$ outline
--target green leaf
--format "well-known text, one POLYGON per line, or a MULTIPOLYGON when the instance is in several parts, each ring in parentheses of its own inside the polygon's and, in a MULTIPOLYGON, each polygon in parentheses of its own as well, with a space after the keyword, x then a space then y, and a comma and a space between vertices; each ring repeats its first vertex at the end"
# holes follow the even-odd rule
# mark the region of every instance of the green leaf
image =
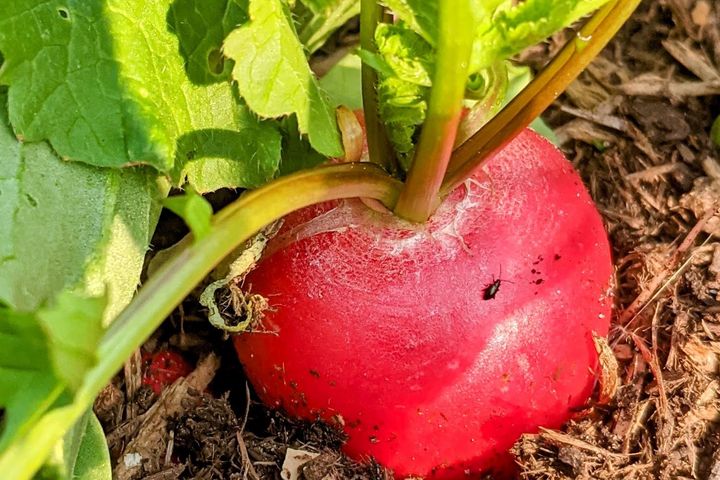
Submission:
POLYGON ((73 398, 73 389, 85 383, 87 370, 95 366, 97 359, 97 338, 101 332, 104 300, 65 292, 52 305, 42 308, 36 313, 22 313, 0 304, 0 407, 3 411, 4 419, 0 433, 0 470, 7 479, 29 478, 42 464, 53 446, 60 448, 60 457, 51 460, 42 475, 47 478, 56 478, 66 469, 62 467, 71 463, 76 447, 71 437, 61 444, 57 443, 71 426, 92 403, 92 397, 79 389, 73 398), (19 459, 14 451, 27 449, 29 444, 34 456, 19 459))
POLYGON ((86 411, 54 448, 50 456, 40 470, 34 475, 33 480, 112 480, 112 471, 107 442, 101 425, 92 411, 86 411))
POLYGON ((129 302, 137 287, 144 258, 159 212, 159 197, 163 195, 151 170, 141 168, 127 169, 122 171, 98 168, 61 161, 45 143, 20 143, 14 138, 8 124, 5 92, 0 90, 0 299, 17 309, 31 311, 53 298, 62 290, 77 288, 89 294, 100 294, 107 289, 110 303, 106 319, 111 318, 129 302))
POLYGON ((283 120, 283 138, 282 159, 280 169, 280 175, 286 175, 301 170, 314 167, 326 161, 326 158, 313 150, 305 136, 301 135, 298 129, 297 118, 293 116, 283 120))
POLYGON ((179 41, 180 53, 185 61, 185 66, 188 76, 192 82, 200 84, 209 84, 229 79, 233 63, 224 59, 221 50, 224 39, 235 27, 244 23, 248 20, 248 0, 175 0, 170 7, 168 14, 168 22, 179 41))
POLYGON ((66 433, 62 439, 46 461, 41 471, 56 464, 63 475, 63 478, 72 478, 70 475, 74 470, 86 430, 87 430, 89 417, 94 416, 93 412, 90 410, 85 412, 66 433))
POLYGON ((400 161, 405 171, 409 168, 414 146, 414 136, 417 129, 424 121, 427 110, 427 104, 428 88, 404 81, 394 76, 385 78, 381 77, 378 86, 378 95, 380 116, 386 124, 388 135, 398 155, 400 161))
POLYGON ((174 213, 182 218, 191 230, 195 241, 200 240, 210 231, 213 212, 212 207, 208 201, 190 188, 185 194, 170 197, 164 200, 164 205, 174 213))
MULTIPOLYGON (((478 25, 470 63, 470 73, 476 73, 512 56, 527 47, 539 42, 561 29, 568 26, 603 5, 608 0, 527 0, 520 2, 514 2, 510 0, 473 0, 473 8, 478 25)), ((434 47, 437 42, 437 31, 438 0, 382 0, 383 4, 390 8, 400 20, 404 22, 430 45, 434 47)))
POLYGON ((0 453, 15 438, 27 430, 32 422, 40 416, 57 401, 65 389, 53 372, 43 332, 37 320, 33 315, 16 312, 7 307, 0 305, 0 409, 4 410, 2 429, 0 433, 0 453))
POLYGON ((358 52, 364 61, 378 72, 378 82, 377 89, 380 117, 387 126, 387 133, 403 169, 408 171, 414 150, 415 135, 418 128, 425 120, 431 73, 431 66, 434 61, 434 53, 429 45, 404 22, 392 25, 382 24, 376 29, 375 40, 378 51, 376 54, 364 51, 358 52))
POLYGON ((526 0, 514 6, 505 2, 490 16, 479 17, 480 23, 471 58, 471 72, 475 72, 489 67, 497 61, 506 59, 528 47, 543 40, 557 31, 573 23, 603 5, 608 0, 526 0))
POLYGON ((177 139, 193 131, 204 129, 222 129, 237 130, 231 87, 226 83, 205 86, 193 84, 186 74, 180 45, 167 22, 170 0, 51 0, 39 3, 35 0, 19 0, 0 3, 0 49, 6 59, 0 74, 0 83, 9 85, 9 113, 15 132, 26 141, 47 140, 62 158, 100 166, 116 167, 140 163, 152 165, 165 173, 174 168, 177 139))
POLYGON ((435 56, 432 47, 417 34, 402 24, 381 24, 376 28, 375 39, 379 55, 396 76, 406 82, 428 87, 431 85, 431 78, 435 56))
POLYGON ((360 57, 356 55, 351 54, 346 56, 330 69, 328 73, 320 79, 320 85, 327 93, 329 97, 331 105, 335 107, 343 105, 353 110, 362 108, 361 77, 361 64, 360 57))
POLYGON ((67 402, 67 392, 78 388, 84 379, 84 375, 97 361, 96 351, 99 338, 102 333, 102 317, 106 299, 88 298, 64 292, 53 305, 43 308, 36 314, 18 312, 0 305, 0 408, 4 409, 5 420, 0 437, 0 453, 4 450, 11 441, 22 435, 53 406, 67 402))
POLYGON ((112 476, 111 462, 106 438, 100 422, 92 412, 89 412, 87 422, 81 438, 81 441, 72 473, 71 478, 79 480, 111 480, 112 476))
POLYGON ((301 0, 303 4, 307 7, 311 14, 310 18, 304 21, 300 20, 301 26, 299 33, 299 38, 305 46, 309 53, 313 53, 323 45, 331 34, 344 24, 351 18, 360 14, 360 2, 357 0, 301 0))
POLYGON ((720 147, 720 116, 714 120, 711 129, 710 134, 710 138, 716 147, 720 147))
POLYGON ((329 14, 331 10, 338 9, 338 5, 342 4, 345 0, 299 0, 303 4, 315 14, 318 15, 329 14))
POLYGON ((104 330, 102 323, 102 316, 107 303, 105 298, 101 297, 90 298, 79 300, 77 296, 63 291, 50 308, 44 308, 38 311, 37 317, 47 339, 50 359, 57 377, 67 386, 74 391, 78 389, 82 383, 85 373, 97 363, 96 350, 104 330))
POLYGON ((398 18, 410 26, 410 28, 422 36, 429 44, 434 46, 437 42, 438 30, 437 20, 438 16, 438 7, 437 0, 382 0, 382 4, 391 9, 398 18))
POLYGON ((225 54, 236 62, 232 76, 237 82, 240 93, 251 109, 261 117, 279 117, 296 113, 301 133, 307 134, 314 149, 327 156, 340 156, 343 152, 334 112, 326 99, 309 67, 301 44, 297 37, 289 11, 282 0, 250 0, 250 22, 233 31, 226 40, 224 48, 225 54))
POLYGON ((197 192, 204 193, 227 187, 232 188, 242 187, 247 188, 259 187, 272 179, 278 170, 281 154, 281 135, 273 121, 260 121, 244 104, 235 104, 235 119, 238 130, 218 129, 209 129, 197 130, 183 136, 178 141, 178 155, 182 157, 176 164, 181 165, 180 172, 175 174, 177 184, 188 182, 197 192))
MULTIPOLYGON (((107 321, 128 303, 137 286, 144 257, 159 210, 155 197, 160 194, 151 171, 136 169, 120 172, 63 162, 44 144, 19 144, 11 133, 7 119, 5 91, 0 91, 0 298, 23 310, 33 310, 65 288, 74 288, 97 293, 109 286, 111 304, 105 316, 107 321)), ((85 370, 92 364, 92 356, 99 334, 100 312, 95 323, 77 322, 72 318, 45 310, 46 325, 30 314, 15 314, 5 310, 0 316, 0 404, 5 411, 0 452, 27 432, 52 409, 70 401, 62 378, 77 388, 85 370), (48 345, 47 332, 53 332, 53 348, 48 345)), ((43 430, 43 441, 61 437, 64 430, 43 430)), ((36 440, 32 448, 39 453, 35 463, 41 463, 47 451, 36 440)), ((3 476, 13 478, 8 468, 2 467, 3 476)), ((22 466, 32 472, 32 464, 22 466)))

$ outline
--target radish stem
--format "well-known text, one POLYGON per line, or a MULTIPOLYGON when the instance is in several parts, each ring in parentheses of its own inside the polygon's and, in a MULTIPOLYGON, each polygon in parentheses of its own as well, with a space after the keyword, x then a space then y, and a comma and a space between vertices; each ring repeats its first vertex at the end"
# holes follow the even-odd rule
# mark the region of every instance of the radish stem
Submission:
POLYGON ((336 199, 360 197, 378 199, 389 208, 393 207, 400 188, 400 182, 392 178, 375 165, 364 163, 347 163, 316 168, 283 177, 245 195, 218 213, 213 220, 213 230, 200 240, 191 245, 158 271, 144 286, 133 301, 112 324, 99 347, 99 357, 104 360, 87 378, 100 390, 137 346, 154 331, 161 322, 212 269, 219 262, 236 247, 270 223, 293 211, 313 204, 336 199))
MULTIPOLYGON (((376 88, 378 80, 376 71, 363 62, 361 68, 362 90, 363 108, 366 127, 366 134, 370 161, 382 166, 393 175, 397 174, 398 170, 395 154, 384 126, 380 118, 376 88)), ((377 24, 383 20, 386 10, 374 0, 362 0, 361 5, 360 28, 360 44, 362 49, 371 52, 376 52, 374 36, 377 24)))
POLYGON ((563 48, 532 82, 525 87, 512 101, 491 120, 454 151, 439 193, 446 195, 470 176, 493 154, 503 147, 551 104, 599 53, 613 37, 639 4, 641 0, 614 0, 597 11, 576 35, 563 48))
POLYGON ((395 209, 396 215, 414 222, 425 222, 438 205, 438 194, 448 163, 453 146, 461 113, 474 34, 474 18, 470 0, 445 0, 439 3, 439 35, 436 61, 428 109, 428 113, 407 179, 395 209))

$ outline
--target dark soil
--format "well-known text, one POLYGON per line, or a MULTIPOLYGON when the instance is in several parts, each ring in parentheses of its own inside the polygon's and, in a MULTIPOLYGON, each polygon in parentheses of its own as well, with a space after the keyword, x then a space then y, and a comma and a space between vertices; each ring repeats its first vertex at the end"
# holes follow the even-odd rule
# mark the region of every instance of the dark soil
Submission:
MULTIPOLYGON (((563 429, 525 436, 514 448, 524 479, 720 479, 720 209, 720 151, 711 144, 710 128, 720 109, 720 4, 711 0, 647 0, 615 40, 544 116, 559 136, 563 149, 582 175, 605 220, 613 244, 616 269, 616 308, 613 328, 602 359, 604 369, 594 405, 563 429)), ((279 479, 286 456, 314 456, 295 472, 306 480, 390 478, 377 464, 356 465, 337 452, 343 438, 322 424, 298 424, 258 404, 245 386, 244 376, 227 339, 210 327, 198 302, 190 297, 143 347, 143 353, 173 349, 198 368, 159 397, 142 384, 143 364, 140 351, 99 398, 95 408, 105 427, 116 466, 115 478, 279 479), (142 451, 141 458, 127 454, 142 451)), ((523 54, 519 60, 539 69, 569 36, 566 32, 523 54)), ((169 246, 183 234, 182 225, 168 215, 161 223, 154 243, 157 249, 169 246)), ((355 33, 351 24, 315 63, 322 71, 335 53, 353 41, 355 33)), ((218 208, 236 196, 232 192, 221 192, 211 199, 218 208)))

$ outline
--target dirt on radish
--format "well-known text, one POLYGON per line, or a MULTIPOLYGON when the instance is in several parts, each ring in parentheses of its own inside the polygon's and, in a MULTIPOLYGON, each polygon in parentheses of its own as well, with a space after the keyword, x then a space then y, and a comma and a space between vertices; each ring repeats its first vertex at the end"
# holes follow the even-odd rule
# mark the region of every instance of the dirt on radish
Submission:
MULTIPOLYGON (((720 357, 720 251, 718 217, 713 215, 720 204, 714 193, 720 184, 720 152, 710 144, 709 130, 720 109, 720 86, 720 7, 706 0, 666 0, 644 3, 610 46, 544 115, 559 136, 563 150, 581 174, 604 219, 612 241, 616 272, 616 307, 609 344, 620 368, 606 375, 618 381, 611 398, 578 413, 578 418, 563 430, 525 436, 513 449, 527 479, 619 478, 640 479, 671 478, 712 478, 720 473, 720 436, 716 430, 720 416, 720 357)), ((207 324, 206 314, 195 299, 188 299, 144 347, 144 352, 177 351, 192 365, 212 354, 220 360, 215 369, 204 360, 190 384, 158 399, 142 383, 140 353, 97 401, 96 410, 102 419, 116 463, 116 478, 229 478, 382 479, 390 475, 374 464, 355 465, 337 452, 343 438, 321 424, 299 424, 267 410, 242 388, 242 372, 229 342, 207 324), (129 443, 141 444, 153 454, 140 460, 124 453, 129 443), (301 467, 297 455, 288 455, 289 448, 312 457, 301 467), (150 436, 145 425, 164 425, 160 435, 150 436)), ((566 36, 558 35, 549 43, 526 52, 520 61, 539 68, 564 42, 566 36)), ((158 228, 155 248, 169 246, 183 234, 170 217, 158 228)), ((353 40, 347 29, 336 41, 342 46, 353 40)), ((227 192, 214 196, 216 206, 227 203, 227 192)))

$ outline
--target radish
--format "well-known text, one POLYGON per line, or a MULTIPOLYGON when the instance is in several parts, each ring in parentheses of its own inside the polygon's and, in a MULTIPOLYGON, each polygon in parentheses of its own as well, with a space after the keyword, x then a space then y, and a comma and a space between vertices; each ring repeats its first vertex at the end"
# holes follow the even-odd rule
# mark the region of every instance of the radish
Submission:
POLYGON ((154 353, 143 353, 142 357, 144 365, 144 370, 141 384, 149 386, 156 395, 161 394, 164 389, 180 378, 185 377, 191 373, 193 369, 191 365, 178 353, 170 350, 161 350, 154 353))
POLYGON ((270 243, 268 255, 246 279, 246 287, 270 300, 260 331, 235 336, 235 347, 251 381, 262 400, 304 420, 322 419, 343 429, 348 438, 344 451, 358 460, 373 457, 400 477, 461 478, 490 470, 502 476, 514 471, 509 449, 522 433, 561 426, 589 397, 596 377, 597 359, 591 333, 607 334, 611 303, 608 293, 611 265, 610 251, 603 223, 577 173, 557 149, 535 133, 527 129, 486 163, 485 170, 454 190, 425 225, 415 225, 372 210, 357 201, 342 201, 306 208, 288 216, 279 235, 270 243))

